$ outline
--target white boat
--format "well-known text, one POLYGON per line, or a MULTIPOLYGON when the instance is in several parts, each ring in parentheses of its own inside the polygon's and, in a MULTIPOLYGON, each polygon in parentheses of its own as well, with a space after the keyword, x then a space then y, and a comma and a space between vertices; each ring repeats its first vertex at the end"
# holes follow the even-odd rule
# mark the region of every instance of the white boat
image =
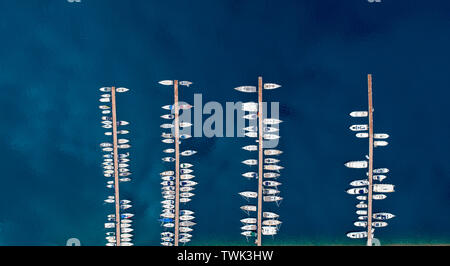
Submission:
POLYGON ((242 103, 242 110, 244 111, 253 112, 257 112, 258 110, 258 103, 252 102, 245 102, 247 103, 242 103))
POLYGON ((263 196, 263 201, 266 202, 277 202, 282 200, 283 198, 279 196, 263 196))
POLYGON ((366 117, 368 116, 368 112, 366 111, 354 111, 350 113, 350 116, 353 117, 366 117))
POLYGON ((135 230, 131 228, 123 228, 121 229, 122 233, 129 233, 135 230))
POLYGON ((245 198, 257 198, 258 193, 256 192, 249 191, 246 191, 238 193, 240 195, 245 198))
POLYGON ((111 92, 111 87, 103 87, 99 89, 101 92, 111 92))
POLYGON ((103 110, 111 109, 110 108, 110 107, 106 105, 100 105, 99 108, 103 110))
POLYGON ((184 180, 180 181, 181 186, 196 186, 194 185, 199 184, 197 182, 189 180, 184 180))
POLYGON ((162 176, 172 176, 176 173, 173 171, 164 171, 159 174, 162 176))
POLYGON ((193 84, 191 83, 193 82, 188 81, 179 81, 179 85, 188 87, 193 84))
POLYGON ((180 169, 180 173, 183 174, 188 174, 193 172, 195 170, 189 169, 180 169))
POLYGON ((161 245, 164 246, 173 246, 173 243, 169 242, 161 242, 161 245))
POLYGON ((173 80, 163 80, 158 82, 159 84, 168 86, 173 85, 173 80))
POLYGON ((184 198, 188 198, 193 196, 196 194, 189 192, 182 192, 184 193, 180 193, 180 197, 184 198))
POLYGON ((271 155, 279 155, 283 152, 282 151, 274 149, 266 149, 268 150, 264 150, 264 155, 270 156, 271 155))
POLYGON ((280 193, 280 191, 276 189, 268 188, 267 189, 263 189, 263 194, 266 195, 275 195, 280 193))
POLYGON ((194 211, 188 210, 180 210, 180 215, 193 215, 194 213, 194 211))
POLYGON ((272 219, 268 219, 270 220, 265 220, 261 223, 264 225, 269 226, 277 226, 281 224, 282 222, 278 220, 272 219))
POLYGON ((186 238, 180 238, 179 241, 181 243, 186 243, 192 240, 189 240, 191 239, 184 237, 186 238))
POLYGON ((179 125, 181 128, 188 127, 192 126, 192 123, 188 122, 181 122, 179 125))
POLYGON ((108 129, 112 128, 112 125, 102 125, 103 128, 108 129))
POLYGON ((174 227, 174 223, 165 223, 164 222, 163 227, 169 228, 173 228, 174 227))
POLYGON ((373 175, 373 179, 381 182, 382 181, 386 178, 388 177, 385 175, 373 175))
POLYGON ((113 203, 116 201, 113 199, 105 199, 104 202, 107 203, 113 203))
POLYGON ((385 227, 389 224, 387 222, 381 221, 374 221, 376 222, 372 222, 372 226, 375 227, 379 228, 380 227, 385 227))
POLYGON ((265 158, 264 161, 264 163, 271 164, 277 163, 281 161, 280 160, 273 158, 265 158))
POLYGON ((130 123, 127 121, 119 121, 118 120, 117 125, 122 126, 128 125, 130 123))
POLYGON ((257 209, 255 205, 243 205, 245 206, 241 206, 240 209, 248 212, 252 211, 256 211, 256 209, 257 209))
POLYGON ((363 131, 368 130, 368 125, 366 124, 360 124, 356 125, 352 125, 348 128, 352 131, 363 131))
POLYGON ((394 188, 395 186, 391 184, 374 184, 373 186, 373 190, 374 192, 387 193, 395 192, 394 188))
POLYGON ((374 147, 380 147, 387 146, 388 144, 388 142, 386 141, 374 141, 373 143, 374 147))
POLYGON ((239 220, 242 222, 240 223, 249 224, 255 224, 257 223, 257 219, 255 218, 246 218, 239 220))
POLYGON ((357 204, 356 207, 357 208, 367 208, 368 206, 365 202, 361 202, 357 204))
POLYGON ((263 212, 263 218, 274 219, 278 218, 279 216, 278 214, 271 212, 263 212))
POLYGON ((257 151, 258 149, 257 145, 250 145, 242 147, 242 149, 249 151, 257 151))
POLYGON ((279 139, 280 137, 279 135, 273 134, 263 134, 263 138, 265 139, 272 140, 279 139))
POLYGON ((123 167, 129 167, 129 165, 125 163, 119 163, 118 166, 122 168, 123 167))
POLYGON ((180 198, 180 202, 182 203, 186 203, 192 200, 189 198, 180 198))
POLYGON ((99 99, 100 102, 107 103, 111 101, 110 98, 103 98, 103 97, 99 99))
POLYGON ((118 130, 117 133, 120 134, 124 135, 129 133, 129 131, 127 130, 118 130))
POLYGON ((182 215, 178 218, 182 221, 187 221, 195 219, 195 217, 191 215, 182 215))
POLYGON ((383 194, 373 194, 372 197, 373 200, 382 200, 386 198, 387 198, 387 196, 383 194))
POLYGON ((277 178, 281 175, 279 173, 269 172, 267 172, 263 174, 264 178, 277 178))
POLYGON ((375 213, 373 214, 373 218, 379 220, 385 220, 390 219, 395 217, 395 215, 390 213, 382 212, 380 213, 375 213))
POLYGON ((368 164, 368 162, 366 161, 348 161, 350 162, 346 162, 344 165, 349 168, 367 168, 368 164))
POLYGON ((115 223, 105 223, 104 226, 106 229, 115 228, 115 223))
POLYGON ((120 87, 118 88, 116 88, 116 92, 117 92, 121 93, 126 92, 130 90, 128 88, 120 87))
POLYGON ((253 126, 247 126, 249 127, 244 127, 243 129, 244 131, 257 132, 257 127, 253 126))
POLYGON ((262 226, 262 228, 260 229, 262 229, 261 233, 264 235, 272 235, 272 236, 276 234, 277 234, 277 227, 275 226, 262 226))
POLYGON ((367 200, 367 196, 361 195, 357 196, 356 195, 356 199, 362 201, 363 201, 367 200))
POLYGON ((369 185, 369 181, 366 179, 362 180, 357 180, 350 182, 350 185, 353 186, 362 186, 369 185))
POLYGON ((351 232, 347 233, 347 237, 354 239, 359 239, 368 237, 367 236, 367 232, 365 231, 362 231, 358 232, 351 232))
POLYGON ((123 228, 127 228, 131 227, 131 224, 127 223, 123 224, 120 224, 120 227, 123 228))
POLYGON ((180 191, 183 192, 189 192, 195 190, 195 188, 193 187, 180 187, 180 191))
POLYGON ((109 147, 105 148, 103 148, 102 151, 107 152, 112 152, 113 150, 113 148, 109 147))
POLYGON ((174 233, 170 232, 161 232, 161 236, 164 237, 173 237, 174 235, 174 233))
POLYGON ((108 143, 104 142, 106 143, 100 143, 100 147, 111 147, 114 145, 112 143, 108 143))
POLYGON ((284 167, 276 165, 270 164, 272 165, 264 165, 264 168, 265 170, 278 171, 282 169, 284 169, 284 167))
POLYGON ((256 233, 251 231, 244 231, 240 233, 243 234, 241 235, 248 237, 256 236, 256 233))
POLYGON ((186 233, 191 232, 194 230, 192 228, 188 227, 180 227, 179 230, 181 233, 186 233))
POLYGON ((379 169, 375 169, 374 168, 373 173, 378 174, 384 174, 389 172, 389 169, 387 168, 377 168, 379 169))
POLYGON ((265 186, 272 187, 276 187, 282 184, 282 183, 275 181, 263 181, 263 185, 265 186))
POLYGON ((186 163, 181 163, 180 166, 182 168, 189 168, 193 166, 192 164, 186 163))
POLYGON ((369 134, 365 132, 359 132, 361 133, 356 133, 356 137, 359 138, 368 138, 369 134))
POLYGON ((251 113, 253 114, 248 114, 243 116, 244 119, 253 120, 257 119, 258 115, 257 117, 257 114, 251 113))
POLYGON ((264 127, 263 130, 263 132, 268 133, 278 132, 279 130, 279 128, 273 127, 264 127))
POLYGON ((274 118, 265 118, 264 120, 263 118, 263 123, 269 125, 273 125, 281 123, 282 121, 278 119, 274 118))
POLYGON ((161 136, 164 138, 172 138, 175 136, 171 133, 169 133, 163 132, 161 136))
POLYGON ((172 128, 175 126, 173 124, 163 123, 165 124, 161 124, 160 127, 166 129, 172 128))
POLYGON ((257 226, 252 224, 248 224, 243 226, 242 225, 241 230, 246 231, 253 231, 257 229, 257 226))
POLYGON ((174 162, 175 160, 175 158, 171 157, 164 157, 163 156, 162 161, 167 162, 174 162))
POLYGON ((234 88, 235 90, 243 92, 252 93, 256 92, 256 87, 254 86, 241 86, 234 88))
POLYGON ((363 194, 367 194, 368 193, 368 189, 364 187, 360 187, 356 188, 352 188, 347 190, 347 193, 353 195, 363 194))
POLYGON ((255 172, 248 172, 244 173, 241 175, 247 178, 257 178, 257 175, 259 175, 255 172))
POLYGON ((127 144, 121 144, 117 146, 119 149, 127 149, 131 147, 131 145, 127 144))
POLYGON ((123 219, 122 218, 121 223, 128 224, 132 223, 132 220, 130 219, 123 219))
POLYGON ((270 90, 279 88, 280 87, 282 86, 274 83, 264 83, 264 89, 270 90))
POLYGON ((175 182, 173 181, 164 181, 160 183, 161 185, 166 186, 170 186, 175 184, 175 182))
POLYGON ((196 225, 196 223, 191 221, 183 221, 179 223, 181 225, 179 226, 190 227, 196 225))
POLYGON ((119 181, 122 182, 127 182, 131 181, 131 178, 120 178, 119 181))
POLYGON ((367 210, 356 210, 356 214, 359 215, 367 215, 367 210))
POLYGON ((183 110, 187 110, 193 108, 191 107, 195 107, 189 104, 180 104, 179 107, 179 109, 183 110))
POLYGON ((375 139, 385 139, 389 138, 389 135, 384 133, 375 133, 374 136, 375 139))
POLYGON ((110 114, 111 112, 111 110, 102 110, 101 113, 104 114, 110 114))
POLYGON ((163 139, 162 142, 165 143, 170 144, 175 142, 175 140, 173 139, 163 139))
POLYGON ((188 180, 194 178, 195 176, 191 174, 182 174, 181 176, 180 174, 180 179, 184 180, 188 180))
POLYGON ((365 221, 358 221, 354 222, 354 225, 358 227, 366 227, 367 226, 367 222, 365 221))
POLYGON ((171 148, 167 148, 169 149, 164 149, 163 152, 166 153, 174 153, 175 151, 175 149, 171 148))
POLYGON ((243 134, 245 135, 245 136, 254 138, 258 137, 258 136, 257 132, 247 132, 243 134))
POLYGON ((242 161, 242 163, 250 166, 257 165, 257 163, 258 163, 256 159, 249 159, 242 161))

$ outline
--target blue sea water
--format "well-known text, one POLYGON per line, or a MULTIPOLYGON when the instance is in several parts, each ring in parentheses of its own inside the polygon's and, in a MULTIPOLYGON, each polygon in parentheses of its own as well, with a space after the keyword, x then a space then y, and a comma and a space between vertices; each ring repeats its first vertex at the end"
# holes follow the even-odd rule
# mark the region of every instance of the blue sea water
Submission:
MULTIPOLYGON (((375 151, 375 167, 389 167, 391 172, 386 182, 396 184, 396 192, 374 206, 378 210, 397 214, 388 227, 376 231, 381 244, 450 244, 450 168, 448 161, 450 125, 447 121, 450 30, 450 3, 446 1, 388 1, 371 4, 364 0, 339 1, 325 0, 318 1, 218 0, 213 1, 83 0, 79 3, 58 0, 0 1, 0 133, 2 181, 0 187, 0 245, 65 245, 67 239, 75 237, 84 245, 104 245, 104 221, 111 208, 102 202, 108 194, 100 166, 102 158, 98 144, 105 139, 99 123, 98 88, 104 86, 126 86, 132 90, 118 99, 119 119, 130 121, 133 182, 121 186, 123 197, 133 200, 135 217, 135 245, 159 245, 160 181, 159 172, 165 169, 160 159, 164 147, 160 141, 161 106, 172 102, 172 92, 156 83, 163 79, 193 80, 192 89, 182 89, 180 98, 192 103, 194 93, 202 93, 203 102, 214 101, 221 103, 251 99, 232 89, 238 85, 256 84, 259 74, 267 81, 279 83, 284 87, 265 94, 265 101, 280 101, 282 164, 285 168, 280 179, 283 201, 278 211, 284 224, 276 238, 264 238, 265 244, 282 245, 327 245, 364 244, 346 238, 345 233, 354 229, 356 199, 344 193, 350 180, 364 178, 364 171, 345 169, 343 162, 361 159, 367 152, 367 142, 355 139, 348 129, 352 122, 347 113, 367 107, 367 74, 372 72, 374 80, 375 131, 390 133, 390 146, 375 151)), ((255 185, 240 176, 247 168, 239 162, 249 157, 239 148, 250 142, 242 138, 193 138, 185 145, 200 151, 193 158, 197 183, 196 195, 189 205, 196 213, 196 224, 192 245, 251 245, 240 234, 240 219, 245 217, 239 206, 246 202, 236 194, 255 185)))

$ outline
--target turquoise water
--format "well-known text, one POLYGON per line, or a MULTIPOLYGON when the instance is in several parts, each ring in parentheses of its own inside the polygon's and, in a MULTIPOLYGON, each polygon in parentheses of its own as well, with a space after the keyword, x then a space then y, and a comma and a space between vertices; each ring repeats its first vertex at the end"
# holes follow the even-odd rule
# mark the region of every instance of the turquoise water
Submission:
MULTIPOLYGON (((386 182, 395 184, 397 192, 375 206, 376 210, 397 214, 388 227, 376 232, 382 244, 450 244, 450 183, 448 155, 450 127, 445 116, 448 112, 449 13, 449 1, 386 1, 375 6, 364 1, 216 1, 84 0, 80 3, 50 0, 0 1, 0 122, 2 182, 0 189, 0 245, 65 245, 67 239, 77 237, 83 245, 104 245, 104 219, 111 209, 102 203, 108 193, 100 168, 101 154, 98 144, 104 140, 99 122, 98 87, 113 85, 129 87, 131 91, 118 99, 119 119, 131 121, 133 183, 122 186, 123 196, 134 201, 136 245, 159 245, 160 180, 158 173, 165 169, 160 159, 163 147, 160 141, 160 106, 171 103, 172 92, 156 84, 161 79, 192 80, 194 85, 180 93, 181 100, 193 103, 193 93, 202 93, 204 102, 244 101, 251 99, 233 90, 237 85, 256 84, 258 75, 262 75, 265 81, 280 83, 283 87, 264 96, 267 101, 279 101, 282 118, 280 148, 285 151, 281 158, 284 168, 280 179, 283 201, 278 211, 283 222, 279 235, 273 240, 269 237, 263 243, 277 245, 348 245, 365 243, 347 239, 344 234, 353 229, 356 201, 344 192, 351 180, 363 178, 364 173, 344 168, 344 161, 361 159, 367 151, 367 143, 354 138, 347 128, 351 123, 348 112, 366 107, 366 73, 374 75, 375 130, 391 134, 390 147, 375 151, 375 166, 392 169, 386 182)), ((191 245, 245 245, 249 243, 240 234, 240 220, 245 215, 238 207, 245 202, 236 193, 255 187, 239 175, 247 169, 239 162, 249 157, 239 148, 250 142, 235 138, 194 138, 186 145, 200 152, 193 158, 197 180, 196 196, 189 206, 195 211, 197 225, 191 245)))

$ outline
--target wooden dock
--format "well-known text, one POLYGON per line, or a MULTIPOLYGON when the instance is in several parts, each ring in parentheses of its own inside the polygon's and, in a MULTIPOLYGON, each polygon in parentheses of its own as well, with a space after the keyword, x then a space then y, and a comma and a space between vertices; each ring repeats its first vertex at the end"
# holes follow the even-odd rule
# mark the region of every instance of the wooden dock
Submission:
POLYGON ((368 73, 368 104, 369 126, 369 158, 368 179, 369 183, 368 190, 368 200, 367 198, 368 206, 367 232, 367 246, 372 246, 372 207, 373 173, 373 113, 372 90, 372 75, 368 73))
POLYGON ((179 171, 180 173, 179 148, 179 117, 178 94, 178 80, 174 80, 174 104, 175 118, 174 122, 175 130, 175 172, 176 176, 175 191, 175 220, 174 245, 177 246, 179 245, 179 214, 180 188, 180 178, 179 171))
POLYGON ((112 87, 111 92, 112 111, 113 127, 113 145, 114 167, 114 178, 115 200, 115 216, 116 238, 116 246, 121 246, 121 229, 120 208, 119 185, 118 157, 118 151, 117 128, 116 104, 115 87, 112 87))
POLYGON ((262 94, 262 77, 258 77, 258 136, 259 140, 258 144, 259 148, 258 149, 259 154, 258 163, 259 170, 258 171, 258 196, 257 219, 257 241, 256 239, 257 246, 262 246, 261 230, 262 232, 262 201, 263 197, 262 193, 263 177, 263 121, 262 123, 263 117, 262 94))

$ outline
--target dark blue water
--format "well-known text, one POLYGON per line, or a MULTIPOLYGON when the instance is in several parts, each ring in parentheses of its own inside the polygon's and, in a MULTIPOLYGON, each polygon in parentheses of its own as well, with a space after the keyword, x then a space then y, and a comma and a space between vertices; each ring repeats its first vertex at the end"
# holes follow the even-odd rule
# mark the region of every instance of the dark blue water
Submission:
MULTIPOLYGON (((449 89, 448 84, 450 33, 450 3, 446 1, 384 1, 380 4, 370 4, 364 0, 340 1, 265 1, 259 0, 237 1, 143 1, 84 0, 80 3, 70 3, 64 0, 0 1, 0 135, 2 175, 0 189, 0 245, 65 245, 67 238, 78 237, 83 245, 104 245, 104 219, 111 209, 102 202, 108 194, 100 167, 101 153, 98 144, 105 139, 99 124, 98 87, 112 85, 129 87, 131 92, 118 98, 119 119, 131 121, 133 183, 122 186, 123 196, 135 202, 135 244, 140 245, 159 245, 160 179, 158 173, 165 168, 160 159, 164 145, 160 142, 160 105, 171 104, 172 92, 156 83, 160 79, 194 80, 193 89, 183 89, 180 98, 191 103, 194 92, 203 94, 203 102, 216 101, 222 103, 249 99, 232 89, 238 85, 255 84, 259 74, 267 81, 283 84, 282 89, 264 94, 266 101, 280 101, 282 125, 280 147, 283 151, 281 189, 284 200, 278 211, 284 223, 277 238, 265 238, 265 244, 364 244, 346 239, 345 233, 353 229, 356 200, 345 193, 351 180, 363 178, 364 171, 345 169, 343 162, 361 159, 367 152, 367 142, 355 139, 348 129, 350 111, 367 107, 367 72, 374 75, 375 130, 391 134, 389 147, 376 149, 374 166, 392 169, 386 182, 395 184, 397 192, 375 206, 376 210, 392 212, 397 215, 388 228, 377 230, 377 236, 383 244, 408 243, 450 243, 450 168, 448 161, 450 125, 447 121, 449 89)), ((239 162, 249 157, 239 149, 250 142, 241 138, 203 138, 186 141, 188 147, 195 147, 200 153, 194 157, 197 186, 195 198, 189 206, 196 211, 197 223, 192 245, 248 244, 240 234, 240 219, 245 217, 238 207, 245 202, 236 193, 254 186, 239 175, 248 169, 239 162)))

